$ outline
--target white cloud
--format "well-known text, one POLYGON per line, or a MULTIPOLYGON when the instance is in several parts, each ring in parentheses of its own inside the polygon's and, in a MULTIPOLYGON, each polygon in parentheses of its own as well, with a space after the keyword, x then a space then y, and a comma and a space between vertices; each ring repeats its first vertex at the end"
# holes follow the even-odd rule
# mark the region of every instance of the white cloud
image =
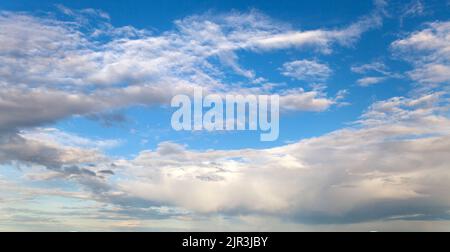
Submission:
POLYGON ((447 84, 450 80, 450 72, 448 71, 450 59, 450 22, 435 22, 427 24, 426 28, 412 33, 405 38, 393 42, 391 46, 396 54, 413 64, 414 69, 408 73, 412 79, 420 83, 433 87, 437 86, 441 84, 447 84))
POLYGON ((421 67, 409 72, 410 77, 414 80, 416 80, 425 83, 449 83, 450 81, 450 65, 448 64, 430 63, 431 64, 426 64, 421 66, 421 67))
POLYGON ((374 1, 375 5, 374 11, 369 15, 363 17, 358 21, 343 29, 329 30, 294 31, 289 31, 282 33, 269 36, 258 36, 249 41, 250 46, 256 49, 264 49, 262 50, 292 47, 310 47, 315 48, 324 53, 330 53, 332 44, 338 44, 346 46, 350 45, 360 38, 361 34, 371 29, 381 26, 383 21, 384 11, 386 4, 384 1, 374 1))
POLYGON ((379 61, 375 61, 368 64, 357 65, 351 66, 351 71, 355 73, 364 75, 371 74, 372 76, 368 76, 363 77, 358 79, 357 82, 359 86, 366 87, 383 82, 389 79, 396 78, 400 78, 404 77, 400 74, 392 72, 389 69, 383 62, 379 61), (379 75, 377 76, 373 76, 373 73, 379 75))
POLYGON ((420 0, 412 0, 411 2, 404 6, 404 7, 401 12, 400 17, 400 25, 402 26, 405 19, 424 15, 425 13, 425 7, 424 3, 420 0))
POLYGON ((337 222, 355 222, 389 218, 402 215, 419 214, 426 216, 445 216, 450 206, 450 201, 447 195, 448 187, 447 174, 448 152, 450 148, 450 122, 434 104, 441 101, 439 93, 413 99, 395 98, 374 104, 355 127, 339 130, 324 136, 303 140, 297 143, 270 149, 257 150, 251 149, 224 151, 215 150, 203 151, 194 151, 173 143, 162 143, 157 150, 143 152, 128 164, 129 179, 118 184, 119 188, 127 194, 162 204, 175 205, 195 212, 254 213, 261 213, 296 218, 300 221, 324 223, 337 222), (379 207, 373 209, 375 202, 379 207))
MULTIPOLYGON (((141 152, 134 160, 94 160, 96 167, 85 166, 90 161, 80 158, 93 156, 48 140, 47 134, 52 134, 51 130, 42 131, 46 134, 26 134, 22 140, 9 140, 2 145, 3 158, 10 158, 43 165, 63 167, 61 173, 75 178, 77 182, 93 192, 95 200, 129 208, 137 204, 143 204, 147 206, 175 206, 193 213, 248 214, 261 214, 295 219, 300 222, 317 223, 346 223, 397 218, 414 214, 418 218, 446 216, 449 208, 447 171, 450 125, 450 120, 444 116, 448 108, 444 93, 433 93, 414 98, 397 97, 375 103, 370 108, 353 127, 345 128, 320 137, 305 139, 296 143, 269 149, 214 150, 196 151, 175 143, 162 142, 157 149, 141 152), (89 175, 89 170, 99 174, 99 169, 111 167, 110 163, 114 163, 114 174, 122 179, 109 181, 89 175), (42 156, 38 153, 46 153, 46 159, 33 159, 27 158, 42 156), (26 138, 26 144, 17 145, 26 138), (78 165, 76 169, 68 164, 78 165), (48 153, 60 153, 55 156, 48 153)), ((85 145, 86 141, 71 137, 69 141, 85 145)))
POLYGON ((386 80, 386 77, 365 77, 357 80, 358 85, 365 87, 370 86, 376 84, 377 84, 386 80))
POLYGON ((0 161, 5 162, 12 159, 31 164, 52 167, 52 170, 29 174, 27 178, 35 180, 70 179, 87 190, 83 197, 113 206, 113 213, 122 213, 131 218, 151 218, 156 213, 141 211, 155 207, 165 207, 181 209, 190 217, 200 214, 236 216, 271 216, 271 218, 293 220, 297 223, 352 223, 385 220, 383 228, 389 228, 392 223, 410 218, 421 220, 432 218, 448 218, 450 203, 447 165, 450 161, 447 154, 450 150, 450 121, 446 115, 448 111, 448 100, 445 93, 432 93, 413 98, 397 97, 374 103, 355 125, 322 136, 302 140, 295 143, 268 149, 209 150, 197 151, 173 142, 161 142, 156 150, 143 151, 133 160, 105 158, 94 149, 85 148, 103 144, 71 135, 63 139, 51 136, 67 134, 49 129, 10 138, 3 138, 0 150, 0 161), (114 172, 107 176, 118 179, 107 179, 101 171, 108 168, 114 172))
MULTIPOLYGON (((448 118, 448 98, 445 93, 429 93, 413 98, 398 97, 374 103, 355 125, 325 135, 270 149, 209 150, 197 151, 173 142, 161 142, 157 149, 144 151, 132 160, 105 157, 100 150, 118 143, 113 140, 93 140, 52 129, 39 129, 18 132, 17 128, 30 127, 56 121, 71 115, 87 115, 134 104, 164 103, 176 92, 188 92, 194 86, 207 85, 208 91, 238 92, 245 93, 267 91, 262 88, 232 88, 221 82, 222 67, 228 67, 247 78, 256 78, 251 70, 238 65, 238 49, 263 51, 278 48, 312 46, 322 52, 330 52, 333 44, 349 45, 372 25, 380 25, 382 12, 379 8, 375 13, 341 30, 296 31, 255 12, 219 16, 210 20, 197 16, 178 21, 176 30, 154 35, 131 29, 106 28, 85 33, 66 23, 19 14, 1 13, 0 21, 0 51, 5 57, 0 58, 1 112, 0 163, 7 164, 18 162, 35 168, 25 179, 70 181, 81 187, 81 193, 53 192, 109 205, 101 210, 108 211, 116 218, 141 219, 143 223, 156 214, 161 219, 173 217, 195 218, 197 213, 207 213, 211 216, 240 216, 250 223, 271 219, 313 223, 348 223, 387 220, 382 225, 396 225, 399 220, 410 218, 448 218, 449 205, 449 180, 450 122, 448 118), (111 36, 111 42, 101 43, 94 38, 100 34, 111 36), (210 57, 218 57, 223 65, 215 65, 209 61, 210 57), (37 169, 33 166, 45 167, 51 170, 37 169), (172 212, 165 209, 182 209, 172 212)), ((393 48, 406 52, 419 51, 417 69, 433 64, 447 65, 446 27, 445 23, 433 23, 427 28, 393 44, 393 48)), ((279 91, 284 109, 322 111, 335 104, 342 94, 330 99, 319 89, 308 91, 296 89, 279 91)), ((321 63, 308 61, 314 71, 306 71, 312 77, 325 79, 331 73, 321 63)), ((355 72, 378 71, 386 71, 380 64, 357 67, 355 72)), ((140 226, 137 222, 123 220, 120 226, 140 226)), ((48 195, 52 191, 35 191, 33 195, 48 195)), ((167 227, 169 223, 161 221, 158 227, 167 227)), ((412 75, 414 79, 427 79, 412 75)))
POLYGON ((378 61, 374 61, 374 62, 368 64, 356 65, 352 66, 351 69, 352 72, 360 74, 364 74, 372 72, 375 72, 383 74, 390 74, 386 65, 382 62, 378 61))
MULTIPOLYGON (((249 92, 245 86, 236 91, 235 85, 223 82, 224 68, 230 68, 235 74, 243 76, 253 83, 257 83, 261 78, 250 69, 246 69, 238 64, 240 50, 261 51, 293 47, 302 48, 311 46, 320 51, 330 53, 333 45, 349 45, 359 38, 361 34, 372 27, 380 25, 382 20, 382 6, 378 4, 375 12, 342 29, 321 29, 301 31, 293 29, 254 10, 247 13, 232 12, 227 14, 191 16, 175 22, 175 29, 156 35, 146 30, 139 30, 132 27, 113 27, 109 22, 109 16, 105 13, 94 9, 80 10, 72 10, 62 6, 57 6, 70 21, 55 20, 53 16, 34 16, 26 13, 0 12, 0 75, 1 95, 7 102, 0 103, 0 110, 14 111, 15 113, 2 113, 0 120, 0 130, 38 126, 56 121, 74 115, 86 115, 138 104, 155 104, 166 103, 174 93, 185 92, 194 86, 201 86, 211 91, 230 92, 249 92), (27 105, 21 101, 28 98, 33 99, 33 105, 27 105), (213 63, 213 58, 219 58, 220 64, 213 63), (45 109, 45 114, 36 113, 45 109)), ((250 89, 252 92, 267 93, 264 87, 250 89)), ((294 108, 311 110, 312 104, 305 104, 294 108)), ((325 102, 332 103, 333 98, 320 97, 325 102)), ((325 73, 321 72, 318 77, 324 77, 325 73)), ((315 111, 326 106, 320 105, 315 111)))
POLYGON ((327 80, 333 71, 325 64, 320 63, 314 60, 298 60, 296 61, 288 62, 283 64, 282 73, 284 75, 298 80, 302 80, 310 82, 322 82, 327 80))
POLYGON ((120 145, 121 141, 119 140, 112 140, 110 139, 106 140, 98 139, 100 140, 95 140, 84 138, 74 134, 67 133, 55 128, 36 128, 32 130, 28 130, 20 133, 23 137, 29 140, 42 141, 42 142, 51 143, 58 145, 69 147, 90 148, 92 149, 103 150, 116 147, 120 145))
POLYGON ((305 111, 323 111, 328 109, 333 105, 338 103, 343 97, 339 95, 336 96, 336 98, 332 99, 326 97, 325 94, 319 91, 309 91, 307 92, 302 89, 291 89, 293 90, 288 90, 280 94, 280 106, 283 110, 292 111, 304 110, 305 111))

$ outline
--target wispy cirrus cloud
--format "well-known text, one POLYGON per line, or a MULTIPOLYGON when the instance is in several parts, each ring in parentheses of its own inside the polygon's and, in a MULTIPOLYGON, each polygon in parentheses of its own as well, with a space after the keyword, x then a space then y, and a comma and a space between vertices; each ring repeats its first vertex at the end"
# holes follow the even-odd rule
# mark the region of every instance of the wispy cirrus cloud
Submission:
POLYGON ((364 77, 357 80, 358 85, 362 86, 363 87, 371 86, 372 85, 377 84, 386 80, 388 78, 384 77, 364 77))
POLYGON ((367 76, 358 79, 357 82, 358 86, 366 87, 380 83, 390 79, 394 79, 403 78, 403 75, 391 71, 387 65, 381 61, 375 61, 367 64, 357 65, 351 66, 351 71, 358 74, 365 75, 367 76))
POLYGON ((410 3, 403 7, 402 12, 400 15, 400 25, 403 26, 404 20, 408 18, 411 18, 420 16, 425 15, 426 9, 425 4, 420 0, 412 0, 410 3))

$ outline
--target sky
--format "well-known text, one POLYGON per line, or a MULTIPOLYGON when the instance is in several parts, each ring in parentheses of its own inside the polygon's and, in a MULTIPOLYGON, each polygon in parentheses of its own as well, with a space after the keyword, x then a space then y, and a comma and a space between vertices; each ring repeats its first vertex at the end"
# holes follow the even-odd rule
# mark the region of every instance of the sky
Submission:
POLYGON ((31 1, 16 0, 0 2, 0 231, 450 231, 450 113, 450 0, 301 1, 55 1, 51 0, 31 1), (254 95, 280 95, 280 132, 277 141, 261 142, 259 131, 174 131, 171 126, 172 108, 169 101, 177 94, 191 94, 196 87, 210 93, 254 95))

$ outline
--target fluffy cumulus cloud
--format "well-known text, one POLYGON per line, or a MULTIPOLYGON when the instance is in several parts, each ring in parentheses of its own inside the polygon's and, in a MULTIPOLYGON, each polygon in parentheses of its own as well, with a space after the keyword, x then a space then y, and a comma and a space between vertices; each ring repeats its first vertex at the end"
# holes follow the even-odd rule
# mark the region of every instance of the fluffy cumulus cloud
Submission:
POLYGON ((447 217, 450 202, 446 195, 449 188, 446 177, 450 175, 447 168, 448 159, 450 122, 434 104, 440 101, 440 93, 411 99, 399 97, 376 103, 365 113, 354 127, 339 130, 321 137, 303 140, 297 143, 276 148, 259 150, 251 149, 224 151, 195 151, 178 144, 167 142, 161 143, 156 150, 143 152, 128 164, 134 178, 122 182, 117 185, 124 192, 159 204, 176 205, 194 211, 203 212, 250 213, 280 214, 305 222, 347 222, 379 219, 416 217, 425 219, 431 216, 447 217), (368 211, 375 204, 381 208, 368 211), (413 208, 404 208, 411 203, 413 208))
POLYGON ((414 69, 408 73, 412 79, 420 83, 433 87, 439 84, 448 84, 450 80, 450 22, 435 22, 431 23, 428 23, 424 29, 412 33, 405 38, 393 42, 391 46, 395 53, 401 57, 413 63, 414 69))
POLYGON ((343 90, 337 94, 335 98, 332 99, 325 97, 323 93, 319 90, 314 90, 306 92, 303 88, 299 88, 286 91, 280 93, 280 104, 281 108, 285 111, 296 111, 301 108, 306 111, 314 111, 319 112, 325 110, 334 104, 339 104, 340 100, 344 98, 346 92, 343 90))

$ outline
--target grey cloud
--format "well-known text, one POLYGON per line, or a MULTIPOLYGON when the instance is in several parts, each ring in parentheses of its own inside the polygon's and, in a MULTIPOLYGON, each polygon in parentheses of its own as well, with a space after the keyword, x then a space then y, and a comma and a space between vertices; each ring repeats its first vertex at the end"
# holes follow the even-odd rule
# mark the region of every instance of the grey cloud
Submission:
POLYGON ((0 144, 0 164, 10 164, 14 162, 30 166, 41 166, 52 171, 45 176, 33 176, 36 178, 42 179, 65 178, 75 177, 81 179, 84 177, 98 177, 94 169, 102 169, 94 167, 88 164, 106 161, 106 157, 97 150, 70 146, 65 146, 50 142, 46 139, 41 140, 28 138, 20 133, 9 133, 0 135, 1 146, 0 144))
POLYGON ((91 94, 77 93, 73 93, 52 89, 39 89, 5 88, 0 91, 0 111, 2 115, 0 118, 0 131, 14 131, 18 129, 46 125, 71 116, 78 115, 83 115, 96 118, 105 123, 124 119, 116 116, 99 115, 105 110, 112 108, 119 108, 128 106, 133 104, 144 105, 153 105, 158 103, 165 102, 178 90, 187 90, 190 88, 175 88, 170 92, 165 92, 162 86, 156 85, 154 86, 128 87, 122 89, 97 91, 91 94))
POLYGON ((183 153, 184 153, 185 149, 183 146, 181 146, 178 144, 170 142, 165 142, 158 145, 157 152, 158 154, 163 156, 170 155, 178 155, 178 156, 183 153))
POLYGON ((25 127, 32 127, 57 121, 71 115, 81 115, 93 111, 103 105, 89 97, 78 94, 72 94, 61 91, 36 89, 38 90, 31 90, 12 88, 3 88, 0 92, 0 131, 14 130, 25 127))
POLYGON ((115 173, 111 170, 100 170, 99 173, 109 175, 115 175, 115 173))
POLYGON ((127 117, 124 115, 120 113, 99 113, 97 114, 86 115, 88 119, 100 122, 100 124, 106 127, 110 127, 123 124, 123 123, 127 122, 127 117))
POLYGON ((294 220, 307 224, 348 224, 375 221, 406 220, 442 220, 450 218, 448 204, 442 204, 426 199, 400 200, 374 200, 371 202, 355 208, 344 214, 335 215, 318 211, 314 212, 299 213, 290 218, 294 220))
POLYGON ((225 180, 224 179, 224 178, 220 176, 212 174, 213 175, 205 175, 197 176, 196 178, 203 181, 208 181, 212 182, 225 180))
POLYGON ((92 176, 96 176, 96 173, 87 169, 76 167, 78 166, 69 166, 67 167, 63 167, 63 172, 70 175, 83 175, 92 176))

